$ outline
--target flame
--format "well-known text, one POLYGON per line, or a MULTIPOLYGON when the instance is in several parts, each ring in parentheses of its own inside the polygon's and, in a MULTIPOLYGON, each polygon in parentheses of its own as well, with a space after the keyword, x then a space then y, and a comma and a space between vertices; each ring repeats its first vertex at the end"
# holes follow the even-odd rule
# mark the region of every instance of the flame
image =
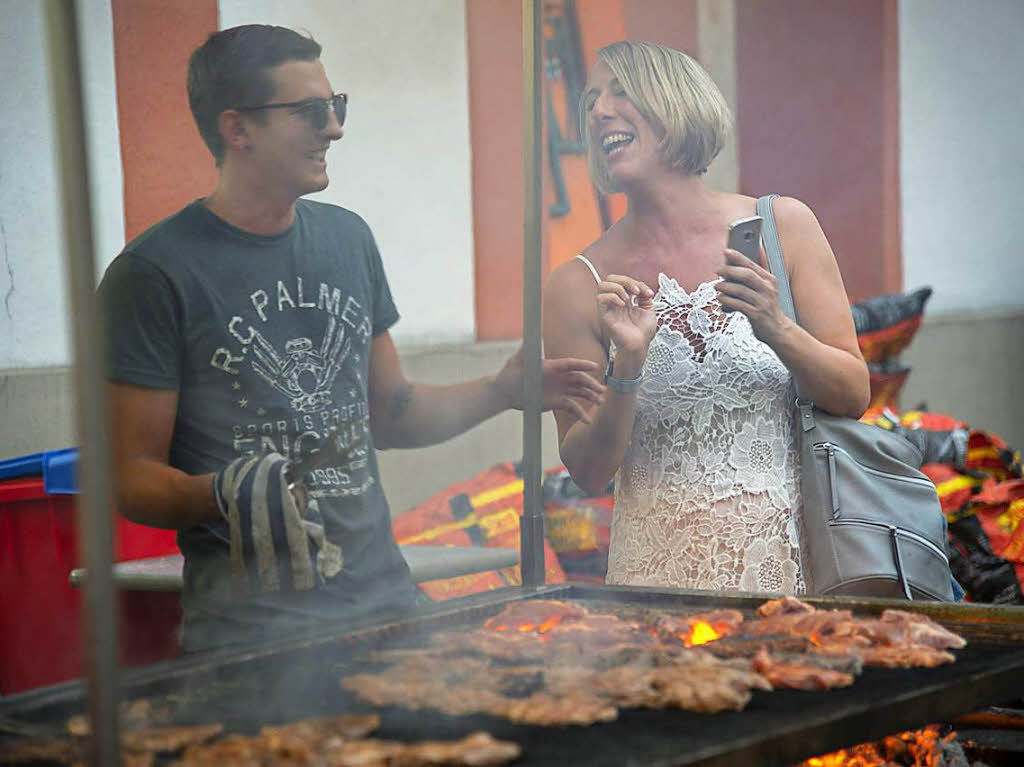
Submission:
POLYGON ((563 616, 559 615, 554 615, 542 623, 537 627, 537 631, 542 634, 547 632, 562 622, 563 616))
POLYGON ((814 757, 807 760, 804 764, 808 767, 844 767, 847 762, 848 754, 844 749, 836 752, 819 757, 814 757))
POLYGON ((693 625, 688 635, 682 636, 683 641, 686 646, 693 646, 705 644, 723 636, 710 624, 704 621, 697 620, 693 625))

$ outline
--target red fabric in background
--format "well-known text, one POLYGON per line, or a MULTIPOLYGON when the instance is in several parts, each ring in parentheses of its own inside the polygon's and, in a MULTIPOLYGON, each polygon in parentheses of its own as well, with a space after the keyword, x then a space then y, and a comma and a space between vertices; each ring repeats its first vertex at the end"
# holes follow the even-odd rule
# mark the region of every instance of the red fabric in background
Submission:
MULTIPOLYGON (((474 546, 519 548, 519 518, 522 514, 522 483, 513 463, 503 462, 468 479, 445 488, 411 509, 396 516, 392 521, 394 535, 398 544, 474 546), (452 500, 463 494, 471 509, 471 516, 458 521, 452 508, 452 500)), ((519 566, 423 583, 419 586, 433 599, 441 600, 521 583, 519 566)), ((544 541, 546 582, 551 583, 564 582, 567 578, 549 541, 544 541)))
MULTIPOLYGON (((82 676, 85 668, 82 640, 84 621, 81 591, 70 586, 69 572, 80 565, 75 526, 75 495, 46 495, 41 477, 0 482, 0 631, 0 694, 5 695, 82 676)), ((176 628, 180 615, 178 594, 137 593, 122 595, 121 642, 123 663, 130 666, 174 656, 177 651, 176 628)), ((154 529, 132 523, 118 516, 113 525, 117 561, 178 552, 172 531, 154 529)))

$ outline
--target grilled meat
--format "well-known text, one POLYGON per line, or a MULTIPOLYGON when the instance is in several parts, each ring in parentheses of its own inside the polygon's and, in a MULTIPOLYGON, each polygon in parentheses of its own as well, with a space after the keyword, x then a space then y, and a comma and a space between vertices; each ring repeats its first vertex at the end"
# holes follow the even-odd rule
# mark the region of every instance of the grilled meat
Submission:
MULTIPOLYGON (((230 735, 210 744, 192 746, 187 749, 180 761, 174 763, 174 767, 265 767, 265 740, 258 736, 230 735)), ((302 763, 292 761, 293 765, 302 763)))
POLYGON ((543 658, 544 648, 537 640, 536 635, 517 632, 499 633, 478 631, 469 633, 457 632, 435 635, 433 642, 442 649, 444 654, 457 657, 465 655, 489 658, 515 664, 538 662, 543 658))
POLYGON ((817 665, 800 663, 800 657, 783 660, 775 658, 765 650, 761 648, 753 658, 753 669, 766 678, 775 688, 820 691, 852 685, 854 678, 853 674, 826 668, 817 665))
MULTIPOLYGON (((213 724, 185 727, 132 729, 121 733, 122 763, 128 767, 143 767, 153 764, 155 755, 159 753, 174 753, 194 744, 205 743, 223 731, 223 724, 213 724)), ((16 741, 0 745, 0 764, 11 764, 44 761, 75 765, 84 764, 86 759, 88 730, 86 734, 43 741, 35 740, 16 741)), ((80 724, 75 727, 80 730, 80 724)))
POLYGON ((523 626, 538 627, 562 621, 583 618, 589 614, 587 610, 581 606, 572 603, 555 600, 522 600, 506 605, 501 613, 485 621, 484 627, 493 631, 515 630, 523 626))
POLYGON ((677 665, 654 667, 627 665, 595 674, 587 683, 587 690, 625 708, 677 708, 703 713, 712 713, 725 710, 741 710, 748 702, 753 689, 771 690, 770 685, 762 676, 751 671, 747 662, 736 664, 723 662, 709 655, 694 653, 693 657, 677 665))
MULTIPOLYGON (((154 767, 156 756, 153 752, 122 752, 120 756, 121 762, 121 767, 154 767)), ((85 762, 76 762, 70 767, 89 767, 85 762)))
POLYGON ((515 743, 495 739, 487 733, 477 731, 460 740, 451 742, 431 741, 409 744, 378 740, 361 740, 345 742, 323 754, 322 761, 315 763, 326 767, 434 767, 449 766, 484 767, 503 764, 516 758, 521 754, 521 748, 515 743))
POLYGON ((958 635, 946 629, 926 616, 898 610, 890 609, 883 611, 879 623, 886 628, 886 634, 891 645, 900 642, 925 645, 939 649, 961 648, 966 646, 966 641, 958 635))
MULTIPOLYGON (((823 641, 832 636, 857 636, 861 634, 856 621, 849 610, 829 610, 825 611, 795 612, 779 612, 771 616, 743 623, 742 632, 753 635, 767 634, 801 636, 816 641, 823 641)), ((865 637, 864 644, 870 643, 865 637)))
POLYGON ((770 690, 772 685, 763 677, 748 668, 729 667, 725 662, 719 662, 711 656, 706 656, 716 663, 696 663, 659 669, 651 675, 652 686, 658 693, 658 708, 678 708, 703 713, 713 713, 726 710, 742 710, 750 698, 752 689, 770 690))
POLYGON ((522 751, 518 744, 498 740, 486 733, 477 732, 455 742, 429 741, 408 744, 392 741, 369 739, 349 739, 336 734, 326 735, 322 727, 304 728, 302 722, 275 728, 266 728, 257 736, 232 735, 208 746, 195 746, 188 749, 184 757, 175 767, 316 767, 415 767, 450 766, 483 767, 502 764, 518 757, 522 751), (313 740, 303 740, 301 734, 308 730, 313 736, 313 740))
POLYGON ((204 743, 221 733, 224 729, 222 724, 211 724, 185 727, 153 728, 126 731, 121 734, 122 747, 129 751, 164 753, 172 753, 183 749, 190 745, 204 743))
POLYGON ((515 723, 542 726, 589 725, 601 722, 614 721, 618 716, 618 709, 606 700, 583 694, 573 694, 565 696, 558 696, 543 692, 538 692, 528 698, 516 700, 507 700, 484 713, 503 717, 515 723))
POLYGON ((465 765, 469 767, 486 767, 490 765, 500 765, 518 758, 522 749, 518 744, 499 740, 484 732, 475 732, 459 741, 449 742, 439 742, 429 741, 405 745, 394 755, 388 767, 429 767, 444 765, 465 765))
POLYGON ((932 667, 954 662, 955 658, 950 652, 923 645, 908 644, 904 645, 880 646, 862 649, 858 648, 854 650, 862 659, 865 665, 886 668, 899 668, 932 667))
POLYGON ((494 675, 494 687, 501 695, 511 698, 522 698, 527 697, 543 689, 545 684, 545 675, 543 671, 535 667, 521 667, 519 668, 495 670, 494 675))
POLYGON ((0 741, 0 764, 18 764, 42 761, 48 761, 68 764, 83 758, 78 742, 70 737, 48 740, 22 739, 6 741, 0 741))
POLYGON ((814 646, 808 638, 799 636, 771 635, 750 636, 745 634, 734 634, 725 636, 718 640, 702 645, 701 649, 723 659, 740 657, 747 658, 752 658, 759 650, 764 649, 774 655, 781 653, 806 653, 814 646))
POLYGON ((401 661, 382 673, 356 675, 341 682, 371 704, 435 709, 451 715, 485 713, 523 723, 554 725, 588 724, 614 716, 618 707, 679 708, 704 712, 743 709, 755 689, 769 690, 774 687, 822 691, 851 684, 864 664, 891 667, 918 665, 931 666, 954 659, 944 648, 963 646, 960 638, 925 617, 889 610, 879 618, 855 618, 849 610, 818 610, 794 598, 783 598, 761 605, 758 618, 745 622, 740 611, 720 610, 685 616, 660 615, 647 626, 548 600, 531 609, 528 602, 516 602, 477 631, 437 635, 430 654, 400 651, 393 656, 401 661), (696 650, 679 646, 689 642, 694 628, 701 624, 720 636, 696 650))
POLYGON ((404 662, 379 673, 354 675, 341 680, 342 687, 355 693, 363 700, 377 706, 400 705, 410 709, 434 709, 453 716, 467 715, 491 710, 502 705, 506 699, 491 686, 497 675, 493 673, 485 673, 486 663, 469 664, 456 662, 440 655, 434 663, 404 662))
POLYGON ((743 632, 755 634, 773 633, 807 637, 816 645, 819 652, 828 655, 858 657, 865 665, 892 668, 931 667, 954 661, 954 656, 945 650, 966 646, 966 641, 924 616, 897 610, 885 610, 879 618, 856 618, 847 610, 816 611, 795 599, 783 606, 783 600, 776 600, 776 606, 765 611, 769 616, 743 624, 743 632))
POLYGON ((819 652, 816 649, 801 653, 790 653, 768 649, 769 654, 777 661, 782 662, 794 663, 798 665, 811 666, 822 669, 826 669, 856 676, 862 672, 864 663, 861 658, 855 654, 845 655, 830 655, 819 652))
POLYGON ((815 611, 814 607, 792 596, 787 596, 781 598, 768 601, 758 607, 756 613, 758 617, 765 618, 783 614, 806 613, 815 611))
MULTIPOLYGON (((156 706, 147 698, 134 701, 124 701, 119 706, 119 718, 120 726, 123 731, 156 727, 171 724, 171 713, 169 708, 165 706, 156 706)), ((90 722, 87 715, 81 714, 70 717, 66 723, 66 728, 69 734, 76 736, 88 736, 91 731, 90 722)))

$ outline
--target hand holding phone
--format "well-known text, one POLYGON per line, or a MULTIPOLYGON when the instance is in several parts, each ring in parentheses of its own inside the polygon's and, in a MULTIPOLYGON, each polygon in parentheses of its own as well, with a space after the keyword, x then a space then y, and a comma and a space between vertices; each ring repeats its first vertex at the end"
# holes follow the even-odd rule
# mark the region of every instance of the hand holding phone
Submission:
POLYGON ((753 216, 733 221, 730 225, 727 240, 727 248, 737 251, 755 263, 760 263, 760 237, 763 221, 762 216, 753 216))

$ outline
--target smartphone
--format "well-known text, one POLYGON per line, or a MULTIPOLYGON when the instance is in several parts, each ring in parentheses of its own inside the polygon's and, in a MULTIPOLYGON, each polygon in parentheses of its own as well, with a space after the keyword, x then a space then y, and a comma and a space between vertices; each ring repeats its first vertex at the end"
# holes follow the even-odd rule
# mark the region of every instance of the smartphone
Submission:
POLYGON ((760 263, 759 253, 760 249, 760 237, 763 219, 757 215, 734 221, 730 224, 727 241, 727 247, 737 251, 756 263, 760 263))

